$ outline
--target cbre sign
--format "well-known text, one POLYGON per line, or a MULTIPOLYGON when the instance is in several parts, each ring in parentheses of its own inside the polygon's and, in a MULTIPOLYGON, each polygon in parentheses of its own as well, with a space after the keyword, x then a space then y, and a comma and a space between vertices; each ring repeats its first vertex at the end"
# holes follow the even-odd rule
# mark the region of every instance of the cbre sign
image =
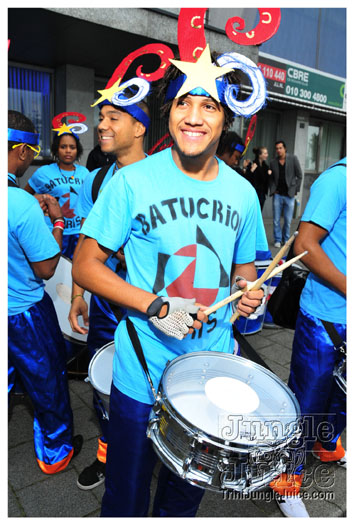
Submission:
POLYGON ((258 66, 260 67, 267 81, 268 93, 276 93, 297 100, 323 106, 344 110, 346 109, 345 96, 345 79, 324 73, 289 62, 276 60, 268 55, 260 53, 258 66))

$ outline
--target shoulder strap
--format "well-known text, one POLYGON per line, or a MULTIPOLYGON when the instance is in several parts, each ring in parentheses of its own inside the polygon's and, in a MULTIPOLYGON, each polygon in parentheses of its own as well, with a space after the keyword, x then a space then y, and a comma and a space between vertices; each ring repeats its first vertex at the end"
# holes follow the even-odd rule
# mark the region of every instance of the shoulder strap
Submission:
POLYGON ((336 350, 340 350, 341 352, 346 354, 346 342, 341 338, 333 324, 333 323, 327 321, 321 320, 321 321, 325 328, 328 334, 331 339, 334 346, 336 350))
POLYGON ((111 166, 111 164, 103 167, 99 170, 95 177, 93 181, 91 194, 93 203, 97 200, 98 194, 103 181, 107 173, 111 166))
POLYGON ((157 396, 148 368, 143 351, 140 341, 135 328, 128 316, 126 320, 127 331, 133 346, 138 359, 144 371, 155 399, 156 401, 157 396))
POLYGON ((19 187, 15 182, 10 179, 8 179, 8 187, 14 187, 19 188, 19 187))
POLYGON ((267 365, 263 359, 259 356, 255 350, 242 334, 239 332, 234 323, 232 327, 234 337, 240 346, 242 351, 246 354, 247 358, 256 363, 262 366, 272 372, 271 368, 267 365))

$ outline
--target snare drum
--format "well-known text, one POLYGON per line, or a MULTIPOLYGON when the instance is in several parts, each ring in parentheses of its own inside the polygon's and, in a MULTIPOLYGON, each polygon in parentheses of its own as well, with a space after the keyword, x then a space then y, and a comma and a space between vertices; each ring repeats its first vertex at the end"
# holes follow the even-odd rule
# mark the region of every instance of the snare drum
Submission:
POLYGON ((347 391, 346 370, 346 358, 343 358, 335 367, 333 373, 334 378, 337 384, 340 388, 346 395, 347 391))
MULTIPOLYGON (((58 319, 59 325, 65 339, 72 342, 85 344, 87 340, 87 334, 82 334, 72 331, 68 318, 71 306, 72 284, 72 264, 71 260, 63 256, 61 256, 53 276, 45 283, 45 290, 49 295, 53 301, 58 319)), ((91 294, 86 292, 85 300, 89 306, 91 294)))
POLYGON ((115 345, 113 341, 98 349, 90 361, 88 369, 88 377, 85 381, 91 383, 96 393, 102 412, 104 418, 109 420, 109 402, 113 371, 113 360, 115 349, 115 345))
POLYGON ((239 356, 217 352, 197 352, 178 357, 168 364, 161 379, 158 396, 150 416, 147 433, 159 458, 168 468, 191 484, 215 491, 234 490, 245 494, 263 487, 285 470, 291 454, 292 447, 301 434, 299 425, 300 411, 299 405, 293 393, 276 375, 261 366, 239 356))

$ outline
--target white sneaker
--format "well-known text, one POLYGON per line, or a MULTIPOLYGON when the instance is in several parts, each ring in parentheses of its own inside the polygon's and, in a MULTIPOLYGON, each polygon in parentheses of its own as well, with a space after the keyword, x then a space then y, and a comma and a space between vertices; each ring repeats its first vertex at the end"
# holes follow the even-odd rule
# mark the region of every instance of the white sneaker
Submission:
POLYGON ((345 451, 345 455, 340 459, 336 461, 336 464, 346 469, 347 467, 347 458, 346 453, 345 451))
MULTIPOLYGON (((346 469, 347 467, 347 458, 346 453, 345 451, 345 455, 341 458, 338 460, 322 462, 322 463, 335 464, 339 465, 341 467, 346 469)), ((312 454, 316 459, 321 460, 321 457, 314 451, 312 451, 312 454)))
POLYGON ((279 242, 275 242, 274 245, 274 247, 279 248, 281 247, 281 243, 279 242))
POLYGON ((294 517, 303 518, 310 517, 306 509, 304 502, 300 496, 283 496, 277 495, 276 500, 281 511, 285 517, 294 517))

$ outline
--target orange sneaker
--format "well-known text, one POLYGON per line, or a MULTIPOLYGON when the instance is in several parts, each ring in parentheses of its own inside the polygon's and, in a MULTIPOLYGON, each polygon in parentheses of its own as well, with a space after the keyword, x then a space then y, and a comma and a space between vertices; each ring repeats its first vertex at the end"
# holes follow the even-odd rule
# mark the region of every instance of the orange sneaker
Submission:
POLYGON ((334 451, 329 451, 322 447, 322 446, 317 440, 315 444, 312 452, 313 456, 323 462, 334 462, 343 467, 346 468, 347 461, 346 456, 346 452, 342 445, 340 436, 337 441, 336 448, 334 451))

